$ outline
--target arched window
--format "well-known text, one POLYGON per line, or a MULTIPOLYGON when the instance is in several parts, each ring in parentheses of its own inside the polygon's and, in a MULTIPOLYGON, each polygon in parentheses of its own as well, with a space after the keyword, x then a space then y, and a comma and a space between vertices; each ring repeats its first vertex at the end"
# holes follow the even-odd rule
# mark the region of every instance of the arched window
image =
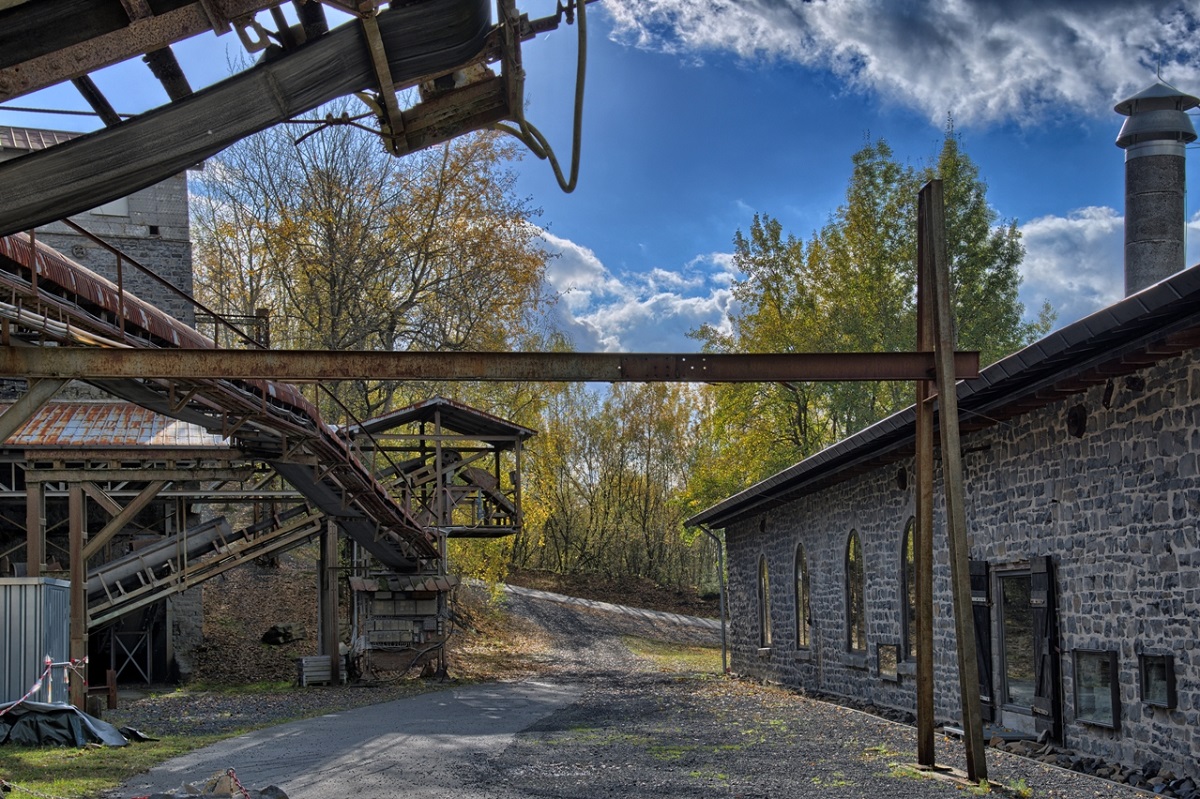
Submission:
POLYGON ((765 555, 761 555, 759 561, 758 586, 760 647, 766 648, 771 646, 771 616, 768 565, 765 555))
POLYGON ((805 552, 803 545, 797 546, 794 570, 795 574, 796 641, 797 648, 808 648, 810 644, 811 618, 810 613, 810 599, 808 573, 805 552))
POLYGON ((847 642, 848 649, 853 652, 866 652, 866 633, 864 587, 864 570, 862 550, 857 532, 852 530, 848 539, 845 562, 847 642))
POLYGON ((915 547, 916 543, 915 519, 910 518, 906 525, 902 538, 901 557, 901 592, 904 609, 904 633, 905 649, 909 658, 916 660, 916 612, 917 608, 916 597, 915 547))

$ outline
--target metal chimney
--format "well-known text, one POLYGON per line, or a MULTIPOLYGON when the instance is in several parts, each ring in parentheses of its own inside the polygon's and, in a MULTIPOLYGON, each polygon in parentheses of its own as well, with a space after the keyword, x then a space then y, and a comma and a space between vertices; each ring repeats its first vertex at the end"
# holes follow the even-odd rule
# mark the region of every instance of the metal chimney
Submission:
POLYGON ((1185 268, 1184 236, 1185 226, 1185 145, 1197 139, 1197 134, 1186 111, 1200 105, 1200 99, 1184 93, 1161 81, 1117 104, 1114 110, 1127 117, 1115 143, 1126 151, 1125 190, 1125 295, 1129 296, 1185 268))

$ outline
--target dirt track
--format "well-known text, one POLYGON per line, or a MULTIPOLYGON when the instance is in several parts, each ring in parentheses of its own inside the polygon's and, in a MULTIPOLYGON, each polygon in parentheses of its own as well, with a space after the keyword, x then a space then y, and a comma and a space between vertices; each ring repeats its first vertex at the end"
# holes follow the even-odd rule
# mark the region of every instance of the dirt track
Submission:
MULTIPOLYGON (((711 629, 669 624, 655 616, 621 614, 518 595, 509 597, 510 609, 544 630, 549 647, 535 658, 537 681, 450 689, 440 700, 434 694, 287 725, 227 741, 216 759, 192 761, 196 770, 239 765, 228 758, 244 757, 299 799, 354 795, 359 799, 393 796, 591 799, 595 797, 962 797, 959 785, 913 776, 902 768, 914 759, 915 732, 911 728, 773 688, 712 675, 664 671, 632 653, 621 639, 626 635, 714 642, 717 634, 711 629), (290 782, 271 770, 270 747, 296 747, 314 738, 337 743, 337 758, 323 751, 320 766, 293 755, 290 782), (438 716, 427 705, 469 714, 446 726, 469 734, 437 735, 438 716)), ((992 781, 1026 788, 1038 797, 1135 797, 1134 790, 989 750, 988 760, 992 781)), ((939 760, 961 767, 959 742, 939 740, 939 760)), ((155 784, 178 785, 178 767, 155 784)), ((355 689, 318 692, 333 698, 355 689)))

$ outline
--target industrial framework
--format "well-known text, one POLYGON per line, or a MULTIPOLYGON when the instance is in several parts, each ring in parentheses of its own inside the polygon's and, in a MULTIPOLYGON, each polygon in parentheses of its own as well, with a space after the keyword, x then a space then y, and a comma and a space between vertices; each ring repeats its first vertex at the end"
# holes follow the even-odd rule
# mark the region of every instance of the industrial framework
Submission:
MULTIPOLYGON (((519 43, 577 13, 582 35, 587 10, 576 0, 546 20, 531 21, 518 13, 512 0, 499 0, 499 23, 491 26, 487 0, 434 0, 396 5, 381 13, 377 2, 327 1, 359 17, 359 24, 330 30, 319 4, 295 2, 300 24, 292 27, 272 0, 70 0, 0 0, 0 102, 69 78, 109 127, 0 166, 0 237, 6 237, 0 265, 9 265, 2 374, 30 378, 29 390, 0 417, 10 435, 70 378, 80 378, 143 407, 213 430, 290 481, 308 502, 393 572, 418 575, 445 562, 438 540, 350 452, 346 441, 324 423, 298 391, 263 378, 294 379, 313 370, 294 359, 284 364, 254 352, 239 374, 217 374, 189 351, 211 349, 123 291, 74 271, 19 232, 85 210, 173 175, 254 132, 305 113, 336 97, 365 92, 388 151, 400 155, 488 125, 509 131, 552 164, 564 190, 574 188, 577 160, 565 179, 548 143, 524 118, 519 43), (170 50, 171 43, 206 30, 231 30, 264 58, 240 75, 193 94, 170 50), (172 100, 170 104, 124 122, 89 79, 88 71, 142 53, 172 100), (421 101, 407 111, 400 109, 395 90, 419 85, 421 101), (179 352, 176 367, 150 353, 163 347, 179 352), (276 30, 265 29, 252 15, 269 9, 276 30)), ((932 301, 937 336, 924 353, 835 356, 816 374, 801 357, 779 356, 768 370, 733 356, 723 362, 703 356, 617 356, 593 371, 536 353, 506 361, 481 355, 438 373, 443 379, 694 380, 902 379, 939 382, 944 451, 958 451, 953 379, 977 375, 978 362, 950 351, 944 264, 932 276, 943 283, 920 302, 932 301)), ((82 486, 70 488, 71 617, 81 623, 87 613, 82 486)), ((429 362, 430 355, 394 353, 384 357, 398 376, 429 362)), ((323 540, 322 596, 330 597, 329 563, 335 554, 332 526, 323 540)), ((967 745, 971 779, 987 776, 976 740, 967 745)), ((300 355, 335 375, 337 353, 300 355)), ((931 709, 918 702, 923 763, 926 759, 925 728, 931 729, 931 709)), ((323 645, 331 652, 329 602, 322 607, 323 645)), ((952 550, 962 514, 956 497, 951 502, 952 550)), ((72 657, 86 653, 86 634, 72 632, 72 657)), ((401 592, 429 590, 429 579, 404 582, 401 592)), ((39 557, 40 533, 30 526, 27 546, 39 557)), ((576 146, 583 74, 582 47, 576 103, 576 146)), ((381 602, 382 585, 362 583, 381 602)), ((970 675, 963 674, 963 695, 972 691, 970 675)))
MULTIPOLYGON (((491 0, 427 0, 385 5, 377 0, 293 0, 295 24, 283 13, 284 0, 0 0, 0 103, 8 102, 34 91, 68 81, 79 90, 106 128, 0 166, 0 237, 76 214, 178 174, 243 138, 277 124, 295 119, 337 98, 358 94, 373 112, 371 121, 327 118, 317 124, 363 124, 380 134, 387 151, 400 156, 500 122, 561 173, 552 149, 524 114, 521 43, 566 21, 578 21, 581 45, 575 106, 576 146, 581 109, 586 6, 579 0, 558 5, 555 14, 533 21, 510 0, 497 1, 498 22, 491 22, 491 0), (260 60, 239 74, 194 92, 170 46, 200 33, 231 33, 260 60), (140 55, 164 88, 170 102, 129 119, 115 110, 88 73, 140 55), (326 7, 354 16, 355 22, 330 28, 326 7), (417 101, 404 109, 396 92, 416 88, 417 101), (270 12, 271 26, 259 21, 258 12, 270 12)), ((576 150, 569 185, 573 186, 578 163, 576 150)))

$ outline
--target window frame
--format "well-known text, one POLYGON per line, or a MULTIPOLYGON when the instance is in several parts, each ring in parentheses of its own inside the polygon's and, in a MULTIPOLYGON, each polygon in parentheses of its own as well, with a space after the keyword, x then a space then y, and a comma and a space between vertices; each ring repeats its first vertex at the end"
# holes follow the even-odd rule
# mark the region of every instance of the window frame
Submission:
POLYGON ((868 649, 865 598, 865 579, 866 571, 861 540, 856 530, 851 530, 845 547, 844 566, 845 642, 847 652, 856 655, 865 655, 868 649), (852 559, 851 555, 853 550, 857 551, 857 566, 856 573, 852 575, 851 563, 852 559), (852 581, 856 576, 858 584, 858 602, 856 607, 852 581), (860 640, 860 646, 855 646, 856 631, 860 640))
POLYGON ((794 579, 796 626, 796 649, 801 650, 810 650, 812 645, 811 612, 811 598, 806 553, 803 543, 799 543, 796 548, 794 563, 794 579))
POLYGON ((1080 723, 1119 731, 1121 724, 1120 679, 1118 654, 1117 650, 1106 650, 1079 648, 1073 650, 1073 674, 1072 683, 1075 720, 1080 723), (1081 656, 1085 658, 1095 658, 1107 661, 1110 676, 1108 688, 1111 713, 1107 720, 1091 716, 1082 716, 1080 709, 1080 666, 1081 656))
POLYGON ((910 516, 903 529, 901 540, 900 559, 900 596, 902 609, 901 620, 902 638, 900 654, 902 660, 915 661, 917 640, 916 619, 917 608, 916 603, 916 531, 915 516, 910 516))
POLYGON ((760 650, 770 650, 772 642, 769 566, 765 553, 760 553, 758 564, 757 590, 759 605, 759 644, 760 650))
MULTIPOLYGON (((1032 594, 1032 571, 1030 567, 1019 566, 1012 568, 998 569, 994 571, 996 627, 997 646, 996 650, 999 666, 999 705, 1007 712, 1013 712, 1029 715, 1033 714, 1033 696, 1029 705, 1019 704, 1010 701, 1009 678, 1009 651, 1006 627, 1004 579, 1023 578, 1029 581, 1032 594)), ((1029 663, 1034 672, 1033 679, 1036 686, 1036 663, 1029 663)), ((1033 654, 1032 641, 1033 632, 1031 623, 1030 635, 1031 639, 1031 659, 1033 654)), ((1029 610, 1032 614, 1032 604, 1029 610)))
POLYGON ((1174 657, 1171 653, 1149 652, 1143 652, 1138 655, 1139 697, 1142 703, 1149 706, 1167 709, 1174 709, 1177 705, 1176 684, 1174 662, 1174 657), (1147 660, 1161 661, 1165 668, 1165 680, 1166 696, 1164 701, 1147 698, 1147 680, 1149 673, 1147 666, 1147 660))

